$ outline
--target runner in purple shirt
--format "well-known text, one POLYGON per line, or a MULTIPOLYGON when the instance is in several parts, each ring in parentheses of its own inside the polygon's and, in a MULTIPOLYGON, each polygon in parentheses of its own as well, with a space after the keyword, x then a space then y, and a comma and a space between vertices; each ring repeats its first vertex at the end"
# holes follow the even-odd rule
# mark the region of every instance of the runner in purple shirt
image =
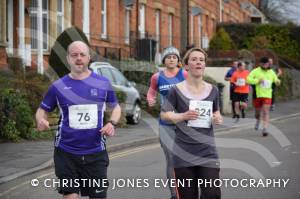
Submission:
POLYGON ((52 111, 58 106, 60 113, 60 120, 56 136, 54 156, 55 172, 60 181, 68 182, 65 187, 62 182, 58 188, 59 193, 63 194, 64 199, 73 198, 79 198, 79 192, 84 196, 88 196, 91 198, 106 198, 107 186, 102 183, 98 186, 87 187, 83 186, 82 179, 99 180, 104 183, 107 178, 107 169, 109 160, 105 145, 105 140, 106 136, 113 136, 115 131, 114 127, 117 123, 121 114, 121 109, 118 104, 117 99, 109 80, 92 72, 88 68, 88 64, 90 60, 89 47, 84 43, 80 41, 75 41, 69 45, 67 55, 67 60, 70 66, 71 72, 53 83, 50 87, 37 111, 36 115, 37 127, 40 132, 49 128, 49 123, 47 120, 47 113, 52 111), (108 124, 103 124, 104 111, 108 107, 112 109, 112 113, 108 124), (75 186, 77 181, 81 186, 75 186))

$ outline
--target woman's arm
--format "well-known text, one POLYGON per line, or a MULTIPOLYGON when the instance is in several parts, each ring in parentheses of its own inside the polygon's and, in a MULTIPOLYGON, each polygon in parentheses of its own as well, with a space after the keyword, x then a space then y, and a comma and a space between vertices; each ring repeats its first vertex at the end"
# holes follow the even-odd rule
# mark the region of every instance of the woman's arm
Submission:
POLYGON ((197 111, 189 110, 187 112, 183 113, 177 113, 169 111, 170 112, 161 112, 160 115, 162 120, 165 120, 171 122, 175 124, 179 122, 191 120, 196 120, 199 114, 197 111))

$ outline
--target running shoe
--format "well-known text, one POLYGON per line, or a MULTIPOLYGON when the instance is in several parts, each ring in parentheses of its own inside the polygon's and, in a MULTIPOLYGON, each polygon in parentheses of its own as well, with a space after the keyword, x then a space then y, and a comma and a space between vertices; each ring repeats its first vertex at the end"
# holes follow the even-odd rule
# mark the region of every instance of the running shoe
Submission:
POLYGON ((275 109, 275 105, 273 104, 272 106, 271 104, 270 111, 274 111, 275 109))
POLYGON ((259 129, 260 122, 261 121, 257 120, 254 128, 256 131, 259 129))
POLYGON ((242 118, 245 118, 246 117, 245 112, 244 108, 243 110, 242 108, 241 113, 242 118))
POLYGON ((235 118, 235 123, 239 122, 240 116, 241 115, 236 114, 235 116, 236 120, 235 118))
POLYGON ((264 137, 268 136, 268 133, 266 128, 263 128, 262 133, 263 138, 264 137))

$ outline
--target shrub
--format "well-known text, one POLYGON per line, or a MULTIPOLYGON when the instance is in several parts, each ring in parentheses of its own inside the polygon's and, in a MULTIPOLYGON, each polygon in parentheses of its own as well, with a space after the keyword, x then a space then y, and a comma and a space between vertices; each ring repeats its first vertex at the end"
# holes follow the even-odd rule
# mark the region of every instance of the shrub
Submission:
POLYGON ((221 24, 219 28, 224 28, 225 30, 229 35, 236 47, 236 48, 240 49, 247 48, 247 44, 249 43, 249 39, 255 36, 256 34, 256 24, 221 24))
POLYGON ((300 26, 290 25, 289 23, 289 27, 290 31, 289 33, 291 38, 297 42, 298 46, 300 46, 300 33, 299 35, 300 30, 300 26))
POLYGON ((19 138, 20 133, 17 129, 16 126, 16 122, 10 119, 7 119, 9 120, 5 123, 4 124, 1 128, 2 129, 1 132, 1 137, 5 138, 11 141, 16 142, 20 141, 20 136, 19 138))
POLYGON ((21 90, 28 102, 33 113, 34 112, 35 112, 39 106, 39 105, 43 98, 44 93, 46 92, 50 84, 50 80, 44 75, 38 74, 38 73, 34 71, 30 71, 25 73, 25 75, 23 75, 17 74, 16 79, 13 80, 14 85, 13 88, 21 90))
POLYGON ((291 76, 291 74, 289 74, 288 70, 284 70, 284 71, 281 77, 280 76, 281 83, 280 85, 276 87, 275 94, 277 99, 280 100, 286 100, 293 96, 292 90, 293 86, 293 80, 291 76))
POLYGON ((14 73, 12 71, 8 70, 0 70, 0 88, 1 90, 7 88, 12 87, 12 81, 15 77, 14 73))
POLYGON ((21 137, 24 138, 30 138, 31 131, 34 124, 32 116, 33 115, 29 105, 26 99, 24 94, 20 91, 7 88, 0 92, 0 119, 1 117, 0 125, 1 129, 3 129, 2 133, 2 137, 10 140, 15 141, 21 137))
POLYGON ((238 49, 257 49, 257 48, 261 49, 263 48, 272 50, 281 56, 285 56, 291 59, 295 59, 300 60, 300 45, 299 28, 291 25, 263 24, 224 24, 219 27, 223 27, 230 36, 233 41, 237 46, 238 49))
POLYGON ((253 37, 251 41, 248 45, 248 48, 251 49, 269 49, 271 46, 271 42, 266 36, 262 36, 258 35, 258 36, 253 37))
POLYGON ((234 45, 229 35, 224 29, 225 28, 219 28, 217 32, 214 36, 210 42, 209 47, 210 49, 215 50, 230 50, 234 48, 234 45))

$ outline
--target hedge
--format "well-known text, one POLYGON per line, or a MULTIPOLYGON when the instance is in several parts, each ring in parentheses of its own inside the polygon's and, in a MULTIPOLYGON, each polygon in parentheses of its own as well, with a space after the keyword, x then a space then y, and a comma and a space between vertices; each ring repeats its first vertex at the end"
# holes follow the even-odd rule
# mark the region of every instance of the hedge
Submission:
POLYGON ((230 36, 234 43, 238 49, 268 49, 272 50, 278 54, 292 59, 296 59, 300 61, 300 48, 299 27, 288 25, 266 24, 221 24, 217 29, 223 28, 230 36))
POLYGON ((229 50, 234 49, 234 45, 229 35, 224 29, 225 28, 219 28, 214 36, 211 40, 209 45, 209 49, 212 50, 229 50))
POLYGON ((33 114, 24 94, 21 90, 16 90, 9 88, 7 88, 0 91, 0 119, 1 137, 13 141, 19 141, 21 137, 24 138, 31 138, 31 134, 33 131, 34 122, 32 116, 33 114))

